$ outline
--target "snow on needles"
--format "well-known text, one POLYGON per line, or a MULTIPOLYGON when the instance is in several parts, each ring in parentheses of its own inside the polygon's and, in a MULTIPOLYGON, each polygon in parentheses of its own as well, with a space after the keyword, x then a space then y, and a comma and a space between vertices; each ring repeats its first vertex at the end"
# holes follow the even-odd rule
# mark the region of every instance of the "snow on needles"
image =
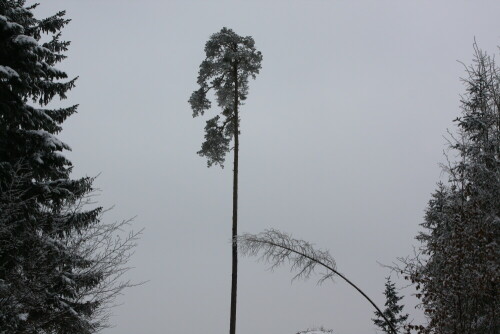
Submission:
POLYGON ((13 77, 19 77, 19 74, 14 70, 8 66, 6 66, 0 65, 0 74, 1 74, 8 79, 12 78, 13 77))
POLYGON ((32 37, 24 35, 17 35, 13 40, 14 43, 22 45, 34 45, 34 46, 38 45, 37 41, 32 37))
POLYGON ((31 133, 39 136, 43 138, 44 140, 44 145, 47 147, 57 150, 63 150, 61 149, 71 150, 71 148, 66 144, 61 141, 55 136, 43 130, 26 130, 27 133, 31 133))

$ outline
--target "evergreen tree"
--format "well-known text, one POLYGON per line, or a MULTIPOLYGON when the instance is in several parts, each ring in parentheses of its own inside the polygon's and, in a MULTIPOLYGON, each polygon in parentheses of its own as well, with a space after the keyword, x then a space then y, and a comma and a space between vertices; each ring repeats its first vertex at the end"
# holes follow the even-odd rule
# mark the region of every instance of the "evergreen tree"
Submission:
MULTIPOLYGON (((391 282, 390 277, 388 277, 385 286, 384 294, 386 298, 385 307, 383 314, 391 323, 396 330, 399 331, 405 326, 408 316, 408 314, 401 314, 404 306, 399 304, 400 300, 404 298, 398 295, 395 286, 395 284, 391 282)), ((393 333, 390 327, 379 311, 375 311, 376 318, 372 319, 374 323, 379 329, 385 333, 393 334, 393 333)))
POLYGON ((77 105, 58 109, 49 108, 48 104, 54 97, 65 98, 68 91, 74 87, 76 78, 68 79, 68 74, 54 67, 64 59, 69 42, 60 40, 62 28, 69 22, 63 11, 44 19, 37 19, 32 12, 37 5, 26 6, 24 0, 0 0, 0 229, 0 333, 93 333, 103 326, 102 309, 107 300, 102 295, 111 273, 117 269, 108 262, 106 268, 96 245, 93 252, 87 242, 98 242, 98 236, 88 238, 99 225, 102 207, 86 210, 80 205, 92 191, 92 178, 70 179, 72 164, 60 153, 71 148, 56 137, 64 120, 76 111, 77 105))
POLYGON ((495 334, 500 332, 500 298, 499 294, 500 262, 500 71, 493 59, 480 50, 475 46, 475 57, 473 65, 466 68, 468 77, 463 80, 466 90, 461 102, 462 115, 455 120, 460 131, 450 139, 450 147, 457 155, 457 161, 449 163, 444 170, 448 176, 448 183, 440 183, 429 202, 423 225, 424 231, 416 238, 422 242, 421 252, 424 258, 406 261, 407 278, 416 284, 425 313, 429 319, 427 326, 416 326, 423 333, 470 333, 495 334))
POLYGON ((198 154, 207 158, 208 167, 218 163, 222 168, 226 153, 230 151, 230 142, 234 138, 233 197, 232 238, 232 274, 230 320, 230 334, 234 334, 236 326, 237 263, 237 246, 236 242, 237 228, 238 169, 240 122, 239 107, 246 98, 248 93, 248 81, 249 77, 255 78, 261 68, 262 54, 255 49, 253 37, 240 37, 230 29, 223 28, 220 32, 213 34, 207 42, 205 46, 206 59, 201 63, 197 82, 200 88, 192 93, 189 102, 193 111, 193 117, 200 116, 212 106, 206 95, 212 88, 215 92, 217 103, 222 110, 221 115, 217 115, 206 122, 205 133, 205 140, 198 154))

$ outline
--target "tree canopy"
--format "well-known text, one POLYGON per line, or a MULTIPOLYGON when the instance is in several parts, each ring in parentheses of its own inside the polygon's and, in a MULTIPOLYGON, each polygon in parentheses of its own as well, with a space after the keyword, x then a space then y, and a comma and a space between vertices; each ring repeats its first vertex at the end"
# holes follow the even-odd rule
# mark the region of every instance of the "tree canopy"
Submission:
POLYGON ((214 91, 217 103, 222 110, 220 114, 208 120, 205 129, 205 140, 198 154, 207 158, 208 167, 217 164, 223 166, 226 154, 230 149, 230 143, 237 130, 239 118, 237 107, 248 97, 248 82, 250 77, 254 79, 261 69, 262 53, 256 50, 253 38, 249 36, 241 37, 228 28, 223 28, 220 32, 213 34, 205 45, 206 58, 201 63, 197 82, 200 88, 193 92, 189 100, 193 113, 193 117, 203 115, 211 106, 211 102, 206 95, 210 90, 214 91))

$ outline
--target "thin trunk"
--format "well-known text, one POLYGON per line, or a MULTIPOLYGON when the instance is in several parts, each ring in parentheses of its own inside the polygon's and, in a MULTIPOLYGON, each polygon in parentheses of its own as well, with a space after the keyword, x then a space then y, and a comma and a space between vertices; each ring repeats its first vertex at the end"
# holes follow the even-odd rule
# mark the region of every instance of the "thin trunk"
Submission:
POLYGON ((236 334, 236 311, 237 289, 237 275, 238 257, 236 235, 237 237, 237 211, 238 189, 238 164, 239 142, 239 126, 238 103, 238 91, 237 64, 234 64, 233 71, 235 82, 234 113, 234 137, 235 141, 234 152, 233 186, 233 205, 232 228, 232 274, 231 295, 230 318, 230 334, 236 334))

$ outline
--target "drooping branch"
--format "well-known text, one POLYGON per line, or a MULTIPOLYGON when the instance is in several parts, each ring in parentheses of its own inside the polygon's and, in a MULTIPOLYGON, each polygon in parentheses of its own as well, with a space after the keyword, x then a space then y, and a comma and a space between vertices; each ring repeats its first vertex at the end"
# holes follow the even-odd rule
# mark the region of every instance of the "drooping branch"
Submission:
POLYGON ((307 279, 314 273, 317 266, 327 269, 323 272, 322 271, 318 284, 337 275, 358 291, 381 315, 390 327, 393 333, 398 334, 390 321, 384 315, 378 306, 359 288, 342 274, 337 271, 335 261, 327 250, 317 250, 309 243, 303 240, 295 239, 288 234, 279 231, 274 229, 270 229, 258 234, 250 234, 246 233, 234 238, 237 242, 242 255, 251 256, 260 256, 260 259, 271 265, 271 270, 288 262, 291 266, 291 271, 297 272, 292 280, 299 278, 307 279))

